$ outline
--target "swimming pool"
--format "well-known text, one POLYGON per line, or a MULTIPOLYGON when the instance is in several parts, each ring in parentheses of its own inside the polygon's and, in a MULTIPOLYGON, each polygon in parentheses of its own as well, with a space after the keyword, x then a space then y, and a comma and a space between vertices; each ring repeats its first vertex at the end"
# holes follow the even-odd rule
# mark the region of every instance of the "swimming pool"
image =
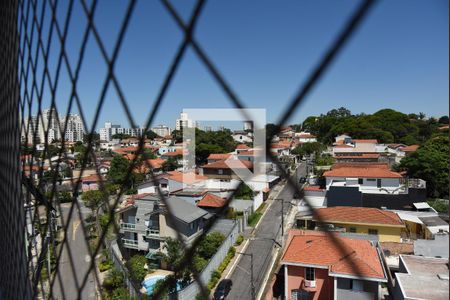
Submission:
POLYGON ((156 282, 165 278, 165 276, 159 275, 154 275, 156 276, 152 276, 145 279, 142 283, 143 286, 146 290, 147 295, 151 295, 153 292, 154 284, 155 286, 156 282))
MULTIPOLYGON (((142 282, 142 286, 145 288, 147 296, 148 295, 152 295, 154 287, 157 281, 162 280, 166 277, 162 275, 155 275, 147 278, 142 282)), ((177 284, 177 289, 178 291, 181 290, 181 285, 179 281, 177 284)))

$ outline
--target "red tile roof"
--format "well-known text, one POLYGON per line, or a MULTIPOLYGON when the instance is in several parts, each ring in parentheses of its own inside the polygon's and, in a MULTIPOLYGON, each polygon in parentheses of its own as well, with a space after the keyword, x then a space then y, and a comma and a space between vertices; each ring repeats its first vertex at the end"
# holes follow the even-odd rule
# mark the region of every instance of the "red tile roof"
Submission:
POLYGON ((344 222, 355 223, 382 224, 399 226, 403 226, 403 223, 396 213, 376 208, 342 206, 333 207, 321 208, 315 210, 315 217, 325 222, 344 222))
POLYGON ((367 143, 376 144, 378 143, 377 139, 353 139, 352 142, 357 143, 367 143))
POLYGON ((232 155, 228 153, 211 153, 208 157, 207 159, 210 160, 224 160, 230 157, 232 155))
POLYGON ((246 150, 251 148, 244 144, 240 144, 236 146, 236 149, 241 150, 246 150))
POLYGON ((316 136, 308 133, 309 134, 301 134, 296 137, 300 138, 316 138, 316 136))
POLYGON ((207 193, 197 204, 197 206, 202 207, 206 207, 219 208, 223 207, 226 203, 226 200, 213 194, 211 194, 207 193))
POLYGON ((406 152, 412 152, 416 151, 419 147, 419 145, 411 145, 409 146, 408 146, 401 148, 401 151, 406 152))
POLYGON ((131 200, 138 200, 143 198, 149 195, 154 195, 154 193, 143 193, 141 194, 136 194, 131 196, 131 200))
POLYGON ((402 178, 402 175, 396 172, 394 172, 388 169, 387 165, 373 164, 355 164, 351 165, 347 164, 334 164, 331 170, 324 172, 323 177, 342 177, 365 178, 402 178))
POLYGON ((361 153, 363 154, 355 155, 348 154, 344 155, 336 155, 335 158, 340 159, 347 159, 352 158, 356 159, 361 158, 379 158, 380 156, 380 154, 378 153, 361 153))
POLYGON ((81 178, 81 181, 83 182, 87 181, 85 182, 97 182, 101 180, 102 180, 100 176, 96 174, 91 175, 87 176, 81 178))
POLYGON ((202 166, 202 168, 211 169, 230 169, 232 168, 228 165, 229 164, 233 164, 233 167, 236 168, 241 168, 241 166, 237 163, 239 162, 243 164, 244 166, 244 168, 249 168, 249 169, 253 168, 253 164, 251 161, 241 160, 228 160, 228 163, 225 163, 225 160, 220 160, 222 161, 218 161, 202 166))
POLYGON ((153 168, 157 168, 157 169, 162 167, 163 164, 166 160, 159 158, 155 158, 157 159, 148 159, 146 162, 153 168))
POLYGON ((328 267, 330 273, 380 279, 385 279, 383 268, 377 251, 370 241, 364 240, 356 240, 335 236, 333 238, 322 232, 306 231, 297 231, 290 241, 284 254, 282 259, 282 263, 287 264, 292 263, 310 265, 315 265, 323 267, 328 267))
POLYGON ((171 152, 167 152, 161 155, 162 156, 170 157, 181 156, 183 155, 183 149, 176 149, 175 151, 171 152))
POLYGON ((306 186, 304 189, 304 191, 323 191, 325 190, 318 185, 309 185, 311 186, 306 186))
POLYGON ((169 175, 168 179, 179 182, 187 184, 191 184, 197 182, 208 179, 208 177, 196 174, 192 172, 184 173, 177 171, 172 171, 167 173, 169 175))

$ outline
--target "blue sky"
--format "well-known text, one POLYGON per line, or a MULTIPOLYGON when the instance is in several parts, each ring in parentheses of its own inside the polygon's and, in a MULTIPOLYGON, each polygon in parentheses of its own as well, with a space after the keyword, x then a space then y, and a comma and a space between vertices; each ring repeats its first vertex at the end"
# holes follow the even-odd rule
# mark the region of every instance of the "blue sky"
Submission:
MULTIPOLYGON (((448 63, 448 0, 386 0, 378 2, 368 17, 294 116, 289 123, 298 123, 308 116, 324 113, 333 108, 345 106, 355 113, 372 113, 382 108, 391 108, 404 112, 423 112, 430 116, 448 115, 448 63)), ((360 2, 355 0, 325 1, 234 1, 208 1, 200 17, 195 36, 206 52, 247 106, 253 108, 266 108, 268 121, 274 121, 314 67, 360 2)), ((181 32, 159 1, 138 1, 121 49, 115 70, 136 121, 140 125, 144 124, 171 61, 182 38, 181 32)), ((164 102, 153 125, 162 123, 172 127, 183 108, 210 108, 233 107, 192 50, 188 49, 164 102)), ((106 67, 92 34, 88 42, 78 85, 78 90, 87 120, 91 123, 106 73, 106 67)), ((95 17, 99 32, 110 54, 115 41, 127 2, 100 0, 95 17)), ((79 55, 81 37, 87 22, 80 5, 76 0, 66 47, 71 64, 75 65, 79 55)), ((104 122, 109 120, 125 126, 129 125, 114 89, 110 87, 96 128, 102 127, 104 122)), ((60 111, 66 110, 71 87, 63 67, 56 99, 60 111)), ((172 1, 185 19, 190 15, 194 1, 172 1)), ((54 42, 50 51, 49 68, 54 73, 59 47, 54 42)), ((58 11, 59 22, 64 19, 66 4, 62 3, 58 11)), ((48 105, 49 97, 48 89, 44 93, 43 106, 48 105)))

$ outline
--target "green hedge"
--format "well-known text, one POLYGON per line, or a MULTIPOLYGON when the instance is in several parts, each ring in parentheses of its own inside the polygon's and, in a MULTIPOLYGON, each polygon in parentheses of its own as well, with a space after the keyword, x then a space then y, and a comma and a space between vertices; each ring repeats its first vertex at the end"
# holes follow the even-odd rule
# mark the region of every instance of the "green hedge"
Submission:
POLYGON ((99 263, 99 268, 100 272, 103 272, 112 268, 113 264, 112 260, 108 259, 104 260, 99 263))
POLYGON ((211 278, 208 284, 208 289, 213 289, 221 278, 221 275, 228 265, 233 257, 235 256, 236 251, 234 247, 230 247, 230 248, 227 254, 222 262, 217 269, 218 270, 214 270, 211 274, 211 278))
POLYGON ((244 239, 243 235, 239 235, 237 239, 236 240, 235 245, 239 246, 244 240, 244 239))

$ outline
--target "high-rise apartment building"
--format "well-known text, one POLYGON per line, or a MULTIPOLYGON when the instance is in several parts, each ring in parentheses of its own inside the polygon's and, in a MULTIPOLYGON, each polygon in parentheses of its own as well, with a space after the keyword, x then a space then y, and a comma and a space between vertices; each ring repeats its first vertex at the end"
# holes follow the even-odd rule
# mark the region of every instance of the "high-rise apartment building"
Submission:
POLYGON ((188 118, 188 114, 183 112, 181 113, 180 114, 180 118, 176 120, 176 130, 180 130, 183 128, 189 128, 198 127, 198 124, 192 120, 188 118))
POLYGON ((154 132, 159 136, 164 137, 170 135, 172 130, 168 126, 162 125, 158 125, 150 129, 154 132))
POLYGON ((121 125, 112 124, 111 122, 105 122, 105 124, 104 128, 100 128, 99 132, 101 141, 107 141, 107 142, 111 141, 114 135, 119 134, 123 134, 128 135, 134 137, 139 137, 143 135, 145 130, 143 129, 145 128, 125 128, 121 127, 121 125))

